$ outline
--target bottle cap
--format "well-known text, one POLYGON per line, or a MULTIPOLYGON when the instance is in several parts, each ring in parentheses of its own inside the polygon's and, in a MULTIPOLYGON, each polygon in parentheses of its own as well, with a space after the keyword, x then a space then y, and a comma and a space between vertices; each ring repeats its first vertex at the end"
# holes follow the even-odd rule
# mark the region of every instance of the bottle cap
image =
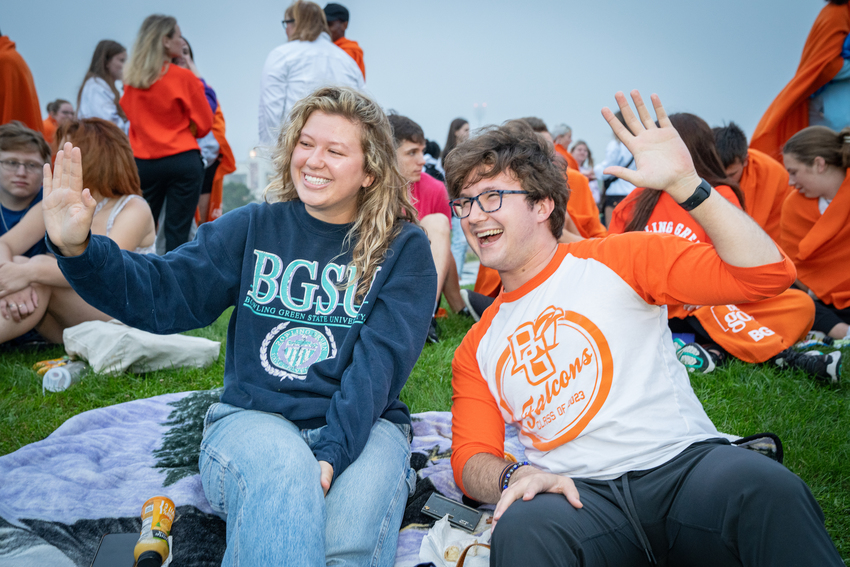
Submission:
POLYGON ((163 559, 159 553, 153 550, 149 550, 142 553, 137 560, 136 567, 162 567, 163 559))
POLYGON ((63 367, 49 369, 43 376, 43 390, 54 392, 60 392, 66 390, 70 386, 71 380, 70 373, 63 367))

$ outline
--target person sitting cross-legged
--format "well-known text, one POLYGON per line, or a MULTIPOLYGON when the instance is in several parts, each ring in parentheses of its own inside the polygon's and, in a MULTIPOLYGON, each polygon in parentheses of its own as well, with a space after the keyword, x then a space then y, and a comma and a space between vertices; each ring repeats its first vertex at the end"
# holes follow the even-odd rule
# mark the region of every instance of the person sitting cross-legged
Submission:
POLYGON ((418 227, 405 183, 397 169, 389 122, 377 103, 349 87, 324 87, 295 103, 275 151, 276 174, 266 191, 266 202, 243 206, 199 227, 196 240, 158 258, 123 252, 110 240, 88 233, 95 206, 78 174, 80 152, 68 145, 57 156, 54 176, 45 182, 45 225, 61 269, 81 296, 125 323, 151 332, 171 333, 209 325, 231 306, 221 402, 212 405, 206 415, 199 459, 200 480, 210 507, 228 523, 223 565, 274 565, 323 566, 330 564, 393 566, 405 502, 413 490, 414 473, 410 467, 411 414, 398 397, 425 343, 437 278, 424 232, 418 227))
MULTIPOLYGON (((14 228, 0 238, 0 257, 13 259, 0 265, 0 342, 11 341, 34 330, 49 342, 62 343, 64 329, 88 321, 112 318, 86 302, 72 289, 61 272, 54 257, 47 253, 26 257, 26 251, 34 246, 44 247, 43 201, 39 201, 14 228), (16 305, 14 299, 27 290, 33 290, 33 306, 16 305)), ((87 180, 95 206, 91 229, 93 234, 106 236, 120 248, 142 253, 152 253, 155 236, 154 220, 147 202, 143 199, 138 175, 128 138, 117 125, 99 118, 69 120, 56 131, 57 140, 74 144, 86 152, 80 167, 87 180)), ((42 180, 43 170, 38 178, 42 180)))
POLYGON ((453 359, 452 465, 456 482, 469 498, 496 504, 491 542, 491 565, 578 566, 720 565, 771 566, 842 566, 842 561, 824 526, 824 515, 806 484, 782 465, 759 454, 735 447, 719 434, 692 389, 685 369, 677 360, 667 323, 665 304, 722 304, 754 301, 778 294, 795 281, 794 265, 752 219, 721 196, 696 174, 692 159, 655 94, 652 98, 659 127, 635 90, 636 117, 622 93, 615 95, 626 124, 622 125, 606 107, 602 115, 635 158, 636 170, 610 166, 605 172, 624 177, 637 186, 660 188, 691 211, 714 243, 693 243, 675 236, 637 232, 559 245, 566 207, 561 174, 551 164, 544 145, 531 133, 495 128, 456 149, 446 161, 448 187, 468 241, 483 263, 499 271, 505 289, 463 340, 453 359), (511 463, 504 455, 505 423, 516 425, 529 462, 511 463))

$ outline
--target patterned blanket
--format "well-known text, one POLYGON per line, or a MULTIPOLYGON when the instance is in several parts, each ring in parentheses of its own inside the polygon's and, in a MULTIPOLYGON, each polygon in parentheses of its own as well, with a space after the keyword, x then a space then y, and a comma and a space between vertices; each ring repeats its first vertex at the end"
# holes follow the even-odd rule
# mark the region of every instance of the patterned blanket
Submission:
MULTIPOLYGON (((151 496, 165 494, 177 505, 177 519, 173 525, 174 567, 219 567, 225 546, 225 523, 213 513, 203 493, 198 472, 198 456, 204 413, 219 398, 220 390, 170 394, 89 411, 69 419, 47 438, 0 458, 0 565, 7 567, 51 566, 56 567, 89 567, 103 534, 138 532, 141 524, 139 516, 141 505, 151 496)), ((417 565, 422 538, 434 521, 419 512, 430 494, 435 491, 459 501, 461 497, 450 468, 451 424, 449 412, 429 412, 415 415, 412 466, 417 472, 416 492, 408 501, 399 540, 396 565, 402 567, 417 565)), ((507 429, 506 450, 521 459, 524 453, 513 429, 507 429)))

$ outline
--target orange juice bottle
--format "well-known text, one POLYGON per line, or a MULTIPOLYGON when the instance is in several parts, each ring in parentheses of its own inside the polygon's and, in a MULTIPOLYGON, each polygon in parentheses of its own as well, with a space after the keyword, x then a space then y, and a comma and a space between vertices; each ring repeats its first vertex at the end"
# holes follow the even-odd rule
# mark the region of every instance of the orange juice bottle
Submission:
POLYGON ((161 495, 148 499, 143 506, 141 515, 142 521, 142 526, 139 539, 134 549, 134 556, 136 560, 136 567, 160 567, 169 556, 169 546, 168 539, 175 514, 175 504, 168 498, 161 495))

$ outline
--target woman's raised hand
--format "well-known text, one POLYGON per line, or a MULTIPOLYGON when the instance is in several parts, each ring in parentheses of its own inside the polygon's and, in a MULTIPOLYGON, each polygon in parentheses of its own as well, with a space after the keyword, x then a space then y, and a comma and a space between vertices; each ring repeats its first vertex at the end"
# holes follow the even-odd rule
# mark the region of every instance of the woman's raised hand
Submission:
POLYGON ((638 91, 634 90, 630 93, 638 114, 636 117, 624 94, 618 91, 615 96, 626 125, 622 124, 608 107, 602 109, 603 116, 609 124, 615 134, 634 156, 636 170, 615 166, 607 167, 604 172, 621 178, 639 187, 664 190, 670 194, 677 202, 682 202, 691 196, 701 181, 695 170, 689 151, 670 121, 657 95, 653 94, 651 98, 658 121, 657 125, 653 120, 638 91))
POLYGON ((83 189, 81 150, 70 143, 66 143, 63 149, 57 153, 54 170, 52 176, 49 164, 44 165, 44 196, 42 205, 45 225, 49 238, 64 256, 75 256, 81 254, 87 247, 96 202, 88 189, 83 189))

